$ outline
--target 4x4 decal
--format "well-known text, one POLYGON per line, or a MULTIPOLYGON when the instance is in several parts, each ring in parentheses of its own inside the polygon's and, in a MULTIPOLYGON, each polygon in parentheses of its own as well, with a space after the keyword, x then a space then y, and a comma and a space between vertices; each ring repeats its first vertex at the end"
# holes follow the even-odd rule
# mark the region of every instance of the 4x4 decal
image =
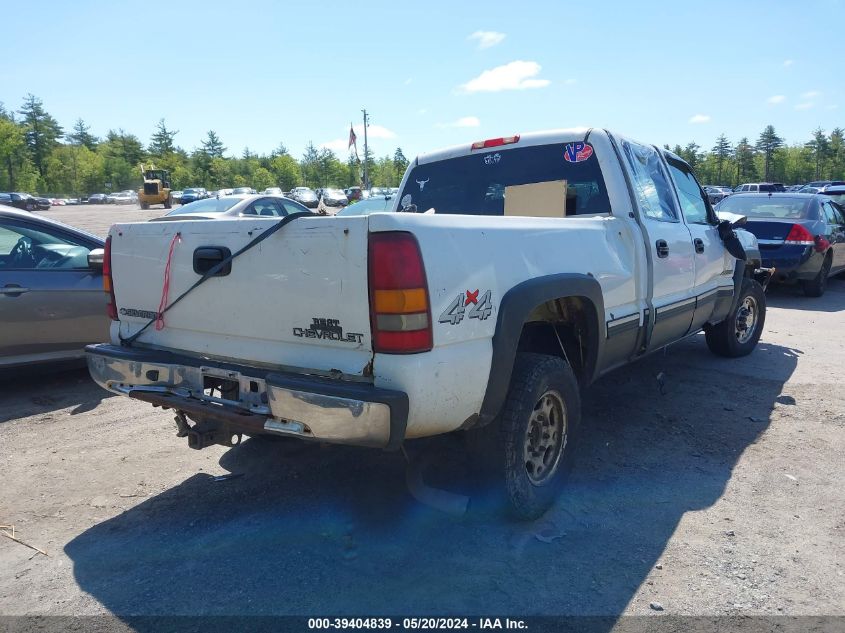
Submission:
POLYGON ((448 323, 452 325, 457 325, 462 321, 465 315, 469 318, 484 320, 488 318, 492 313, 493 306, 492 299, 492 291, 488 290, 479 298, 480 290, 477 289, 473 291, 467 290, 463 293, 459 293, 439 317, 439 323, 448 323), (466 315, 466 310, 469 305, 473 306, 466 315))

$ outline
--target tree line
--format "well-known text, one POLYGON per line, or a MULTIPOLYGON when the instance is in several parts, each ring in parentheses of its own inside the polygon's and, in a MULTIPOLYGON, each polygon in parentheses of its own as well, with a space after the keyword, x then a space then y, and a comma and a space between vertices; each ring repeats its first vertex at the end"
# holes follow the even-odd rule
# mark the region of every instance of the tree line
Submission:
POLYGON ((723 133, 718 137, 713 147, 707 152, 693 141, 684 146, 663 146, 683 158, 692 166, 702 183, 733 186, 749 182, 780 182, 786 184, 796 184, 819 180, 845 180, 845 131, 837 126, 828 134, 818 127, 806 142, 788 145, 771 124, 767 125, 752 144, 748 137, 742 137, 733 145, 723 133))
POLYGON ((399 147, 392 156, 377 158, 370 152, 361 161, 352 156, 344 162, 332 151, 309 142, 301 158, 292 157, 282 142, 269 155, 256 153, 245 147, 240 157, 225 156, 227 149, 215 130, 209 130, 200 147, 189 152, 176 144, 177 130, 168 128, 164 119, 160 120, 146 145, 136 136, 121 129, 109 131, 103 139, 94 136, 89 125, 80 117, 67 132, 46 109, 38 97, 28 94, 19 110, 13 112, 0 103, 0 191, 23 191, 55 196, 71 196, 138 188, 142 181, 139 165, 154 163, 157 168, 170 170, 172 188, 203 187, 213 190, 225 187, 249 186, 259 190, 276 186, 286 190, 302 185, 314 187, 345 187, 361 185, 364 159, 367 163, 369 180, 372 186, 397 187, 409 162, 399 147))
MULTIPOLYGON (((175 142, 179 130, 168 129, 164 119, 160 119, 146 146, 139 138, 120 129, 109 131, 104 138, 94 137, 87 122, 79 118, 67 132, 46 109, 39 98, 29 93, 18 111, 9 110, 0 103, 0 191, 24 191, 52 195, 74 196, 109 190, 135 189, 141 184, 140 163, 155 163, 157 168, 169 169, 175 190, 198 185, 212 190, 224 187, 250 186, 260 190, 274 185, 286 190, 301 185, 316 187, 347 187, 361 184, 363 164, 351 156, 344 162, 332 151, 309 142, 301 158, 291 156, 282 142, 269 155, 255 153, 245 148, 240 157, 226 156, 227 149, 215 130, 209 130, 199 147, 189 153, 175 142)), ((746 136, 733 143, 722 133, 710 150, 703 150, 695 141, 683 146, 666 147, 690 163, 703 183, 735 186, 743 182, 769 181, 789 184, 820 180, 845 180, 845 131, 838 127, 826 134, 822 129, 815 130, 806 142, 787 145, 771 124, 767 125, 753 143, 746 136)), ((365 157, 372 186, 398 186, 408 163, 400 147, 390 156, 375 158, 371 152, 365 157)))

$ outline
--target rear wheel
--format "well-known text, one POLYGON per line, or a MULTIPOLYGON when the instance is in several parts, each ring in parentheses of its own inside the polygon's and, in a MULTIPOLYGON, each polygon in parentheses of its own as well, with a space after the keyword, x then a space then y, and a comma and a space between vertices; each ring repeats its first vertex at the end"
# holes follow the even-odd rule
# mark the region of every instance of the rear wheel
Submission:
POLYGON ((146 210, 149 209, 150 205, 149 204, 145 202, 141 202, 140 205, 140 206, 142 210, 146 210))
POLYGON ((504 500, 507 511, 519 519, 530 520, 541 516, 554 502, 571 464, 575 446, 575 437, 580 421, 580 396, 577 381, 569 365, 558 357, 531 353, 522 353, 517 356, 506 401, 499 417, 486 427, 469 432, 483 437, 470 438, 471 449, 476 451, 475 462, 483 466, 494 488, 504 500))
POLYGON ((802 282, 802 288, 805 295, 809 297, 821 297, 826 291, 828 278, 832 264, 832 257, 827 254, 818 274, 814 279, 802 282))
POLYGON ((164 202, 164 208, 166 209, 170 209, 172 206, 172 201, 170 197, 168 195, 168 197, 164 202))
POLYGON ((736 306, 724 321, 714 326, 710 326, 705 329, 706 341, 709 348, 714 354, 726 357, 742 357, 752 352, 759 340, 765 322, 766 302, 764 291, 761 285, 754 279, 744 278, 741 286, 739 299, 736 306))

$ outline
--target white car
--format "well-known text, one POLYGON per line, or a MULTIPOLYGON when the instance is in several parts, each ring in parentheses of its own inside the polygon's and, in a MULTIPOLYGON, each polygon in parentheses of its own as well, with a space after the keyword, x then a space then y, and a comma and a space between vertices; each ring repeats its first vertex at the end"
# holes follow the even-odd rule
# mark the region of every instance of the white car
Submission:
POLYGON ((110 291, 111 343, 88 347, 89 373, 103 388, 176 411, 178 429, 192 447, 238 444, 243 433, 396 449, 407 439, 465 430, 496 473, 495 481, 511 511, 521 518, 537 518, 554 501, 573 455, 580 418, 580 390, 611 370, 702 330, 713 353, 734 358, 752 353, 763 329, 766 305, 758 244, 752 235, 716 218, 689 165, 672 153, 601 129, 575 129, 490 139, 418 156, 405 175, 391 213, 321 217, 227 217, 208 222, 181 221, 121 224, 110 227, 106 257, 110 291), (164 270, 170 269, 170 305, 159 313, 164 270))
POLYGON ((267 187, 263 192, 264 194, 269 195, 283 195, 282 189, 278 187, 267 187))

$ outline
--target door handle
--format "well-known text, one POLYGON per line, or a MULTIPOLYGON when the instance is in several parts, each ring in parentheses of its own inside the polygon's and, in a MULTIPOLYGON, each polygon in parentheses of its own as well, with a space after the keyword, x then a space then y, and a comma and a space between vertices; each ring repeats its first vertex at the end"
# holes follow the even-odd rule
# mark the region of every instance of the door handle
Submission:
POLYGON ((0 294, 9 295, 7 296, 15 297, 19 296, 24 293, 31 291, 29 288, 22 287, 17 284, 8 284, 0 289, 0 294))
MULTIPOLYGON (((229 248, 225 247, 212 246, 198 247, 194 252, 193 257, 193 271, 200 275, 204 275, 214 267, 231 256, 231 252, 229 248)), ((232 266, 231 261, 213 276, 225 276, 231 273, 232 266)))
POLYGON ((656 241, 656 250, 658 258, 664 258, 668 257, 669 253, 669 248, 666 240, 661 239, 656 241))
POLYGON ((694 241, 695 252, 699 254, 703 254, 705 249, 703 240, 699 238, 695 238, 694 241))

